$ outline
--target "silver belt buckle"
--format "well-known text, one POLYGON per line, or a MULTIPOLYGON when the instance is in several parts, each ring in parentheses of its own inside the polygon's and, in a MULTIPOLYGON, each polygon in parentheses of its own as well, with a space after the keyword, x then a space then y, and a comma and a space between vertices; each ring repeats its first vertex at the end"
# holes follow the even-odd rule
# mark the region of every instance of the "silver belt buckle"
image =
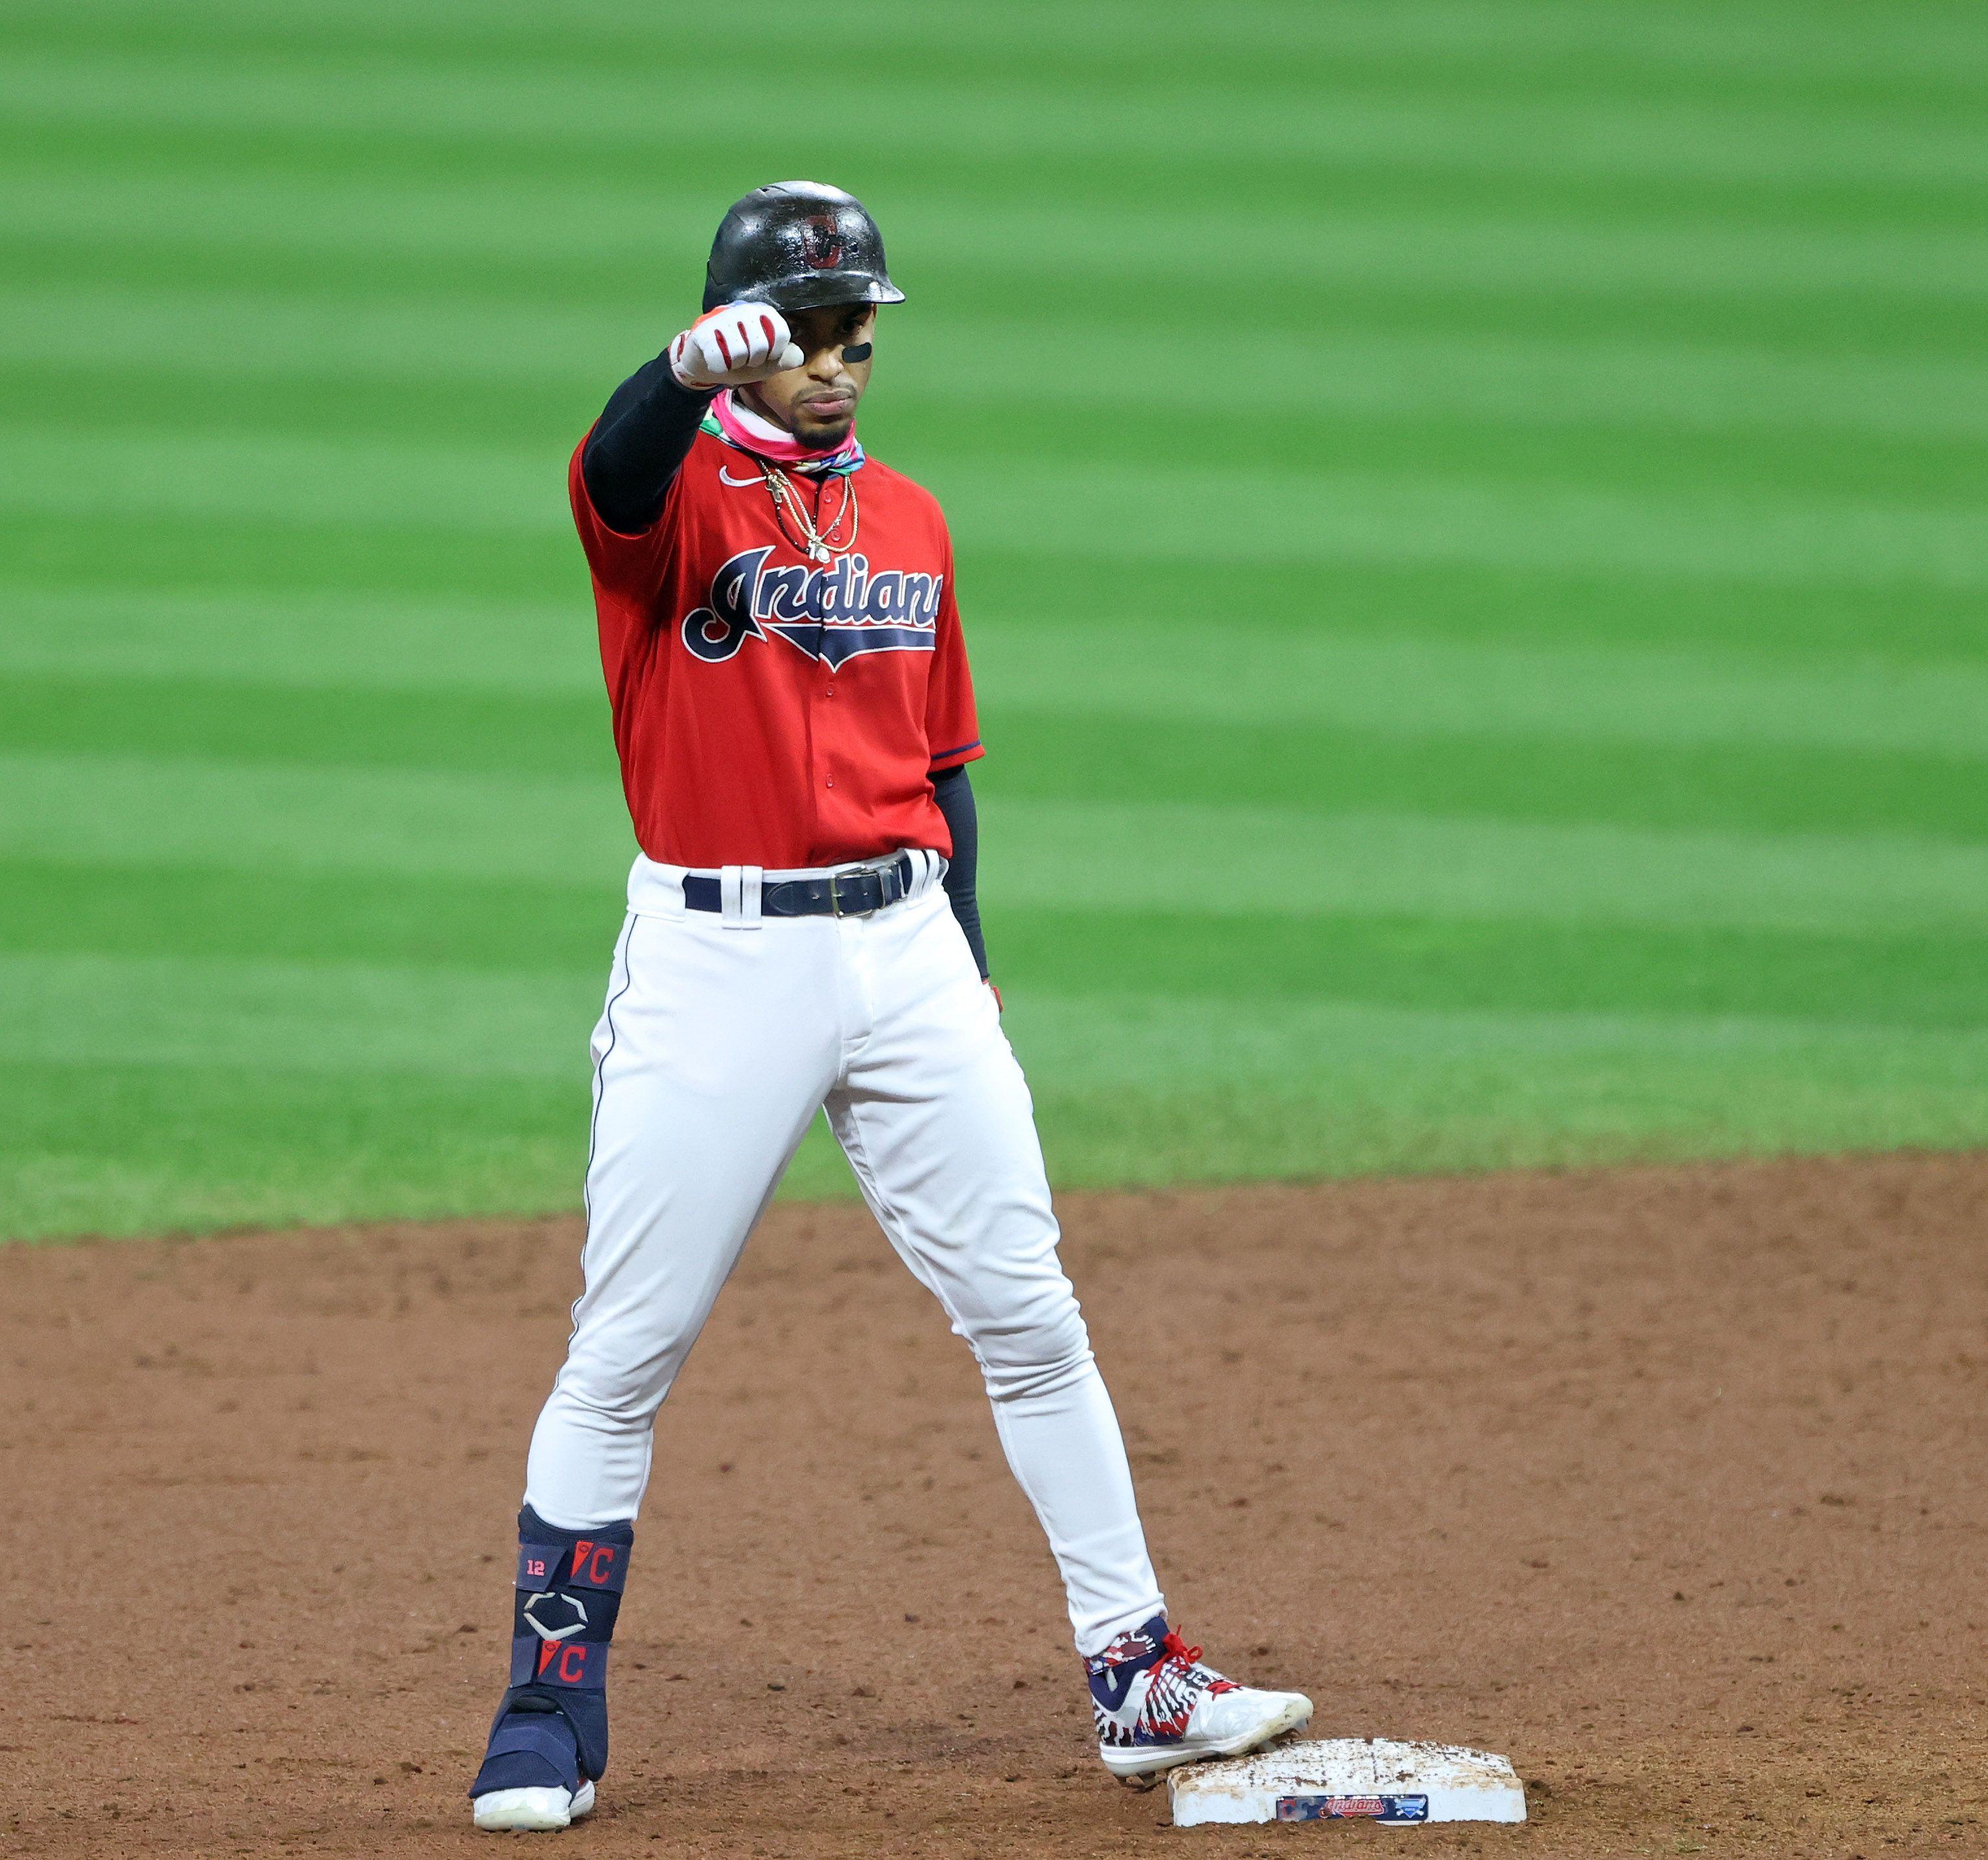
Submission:
POLYGON ((908 893, 899 867, 904 855, 898 854, 883 864, 869 864, 860 866, 848 872, 829 874, 828 885, 832 916, 860 917, 874 915, 885 907, 902 900, 908 893), (840 877, 854 877, 860 874, 875 877, 878 888, 878 904, 867 909, 845 911, 842 907, 837 881, 840 877), (893 883, 896 888, 894 896, 890 890, 893 883))
POLYGON ((872 911, 844 910, 840 897, 839 878, 844 875, 854 876, 830 872, 828 880, 828 891, 832 917, 838 919, 846 916, 857 917, 874 914, 872 911))

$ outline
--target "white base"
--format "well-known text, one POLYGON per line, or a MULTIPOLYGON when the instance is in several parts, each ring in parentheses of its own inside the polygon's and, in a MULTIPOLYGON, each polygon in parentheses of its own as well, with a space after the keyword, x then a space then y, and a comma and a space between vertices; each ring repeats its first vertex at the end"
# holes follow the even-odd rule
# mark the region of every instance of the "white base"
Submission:
POLYGON ((1523 1788, 1507 1758, 1448 1745, 1376 1740, 1332 1740, 1290 1743, 1248 1757, 1173 1770, 1168 1778, 1174 1824, 1253 1823, 1321 1819, 1359 1819, 1398 1825, 1440 1821, 1522 1822, 1526 1818, 1523 1788))

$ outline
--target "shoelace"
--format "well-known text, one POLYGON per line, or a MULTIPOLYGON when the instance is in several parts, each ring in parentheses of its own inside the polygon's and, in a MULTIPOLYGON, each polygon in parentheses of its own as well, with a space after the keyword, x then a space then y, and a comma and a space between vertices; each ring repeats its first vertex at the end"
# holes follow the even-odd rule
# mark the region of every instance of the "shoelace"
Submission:
MULTIPOLYGON (((1188 1647, 1177 1632, 1170 1630, 1161 1643, 1165 1655, 1155 1671, 1155 1682, 1166 1666, 1178 1664, 1183 1677, 1192 1682, 1195 1679, 1197 1666, 1203 1650, 1200 1645, 1188 1647)), ((1240 1689, 1239 1684, 1208 1671, 1205 1689, 1212 1693, 1240 1689)))

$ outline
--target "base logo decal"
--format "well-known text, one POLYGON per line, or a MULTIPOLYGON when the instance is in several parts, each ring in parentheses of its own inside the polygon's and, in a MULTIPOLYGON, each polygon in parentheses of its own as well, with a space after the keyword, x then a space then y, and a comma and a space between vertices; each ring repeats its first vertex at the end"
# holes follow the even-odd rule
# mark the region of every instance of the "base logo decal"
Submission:
POLYGON ((1280 1796, 1276 1802, 1276 1818, 1279 1822, 1336 1819, 1365 1819, 1384 1824, 1401 1824, 1424 1822, 1428 1819, 1428 1799, 1426 1794, 1383 1794, 1359 1796, 1319 1794, 1280 1796))

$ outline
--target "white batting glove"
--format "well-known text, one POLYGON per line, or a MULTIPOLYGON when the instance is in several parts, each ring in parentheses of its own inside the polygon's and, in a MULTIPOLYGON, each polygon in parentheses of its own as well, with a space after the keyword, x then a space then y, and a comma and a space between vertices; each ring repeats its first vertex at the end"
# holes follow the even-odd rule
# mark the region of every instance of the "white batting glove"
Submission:
POLYGON ((708 313, 674 339, 668 350, 671 367, 678 383, 687 389, 700 390, 751 383, 803 365, 805 358, 779 312, 768 304, 739 301, 708 313))

